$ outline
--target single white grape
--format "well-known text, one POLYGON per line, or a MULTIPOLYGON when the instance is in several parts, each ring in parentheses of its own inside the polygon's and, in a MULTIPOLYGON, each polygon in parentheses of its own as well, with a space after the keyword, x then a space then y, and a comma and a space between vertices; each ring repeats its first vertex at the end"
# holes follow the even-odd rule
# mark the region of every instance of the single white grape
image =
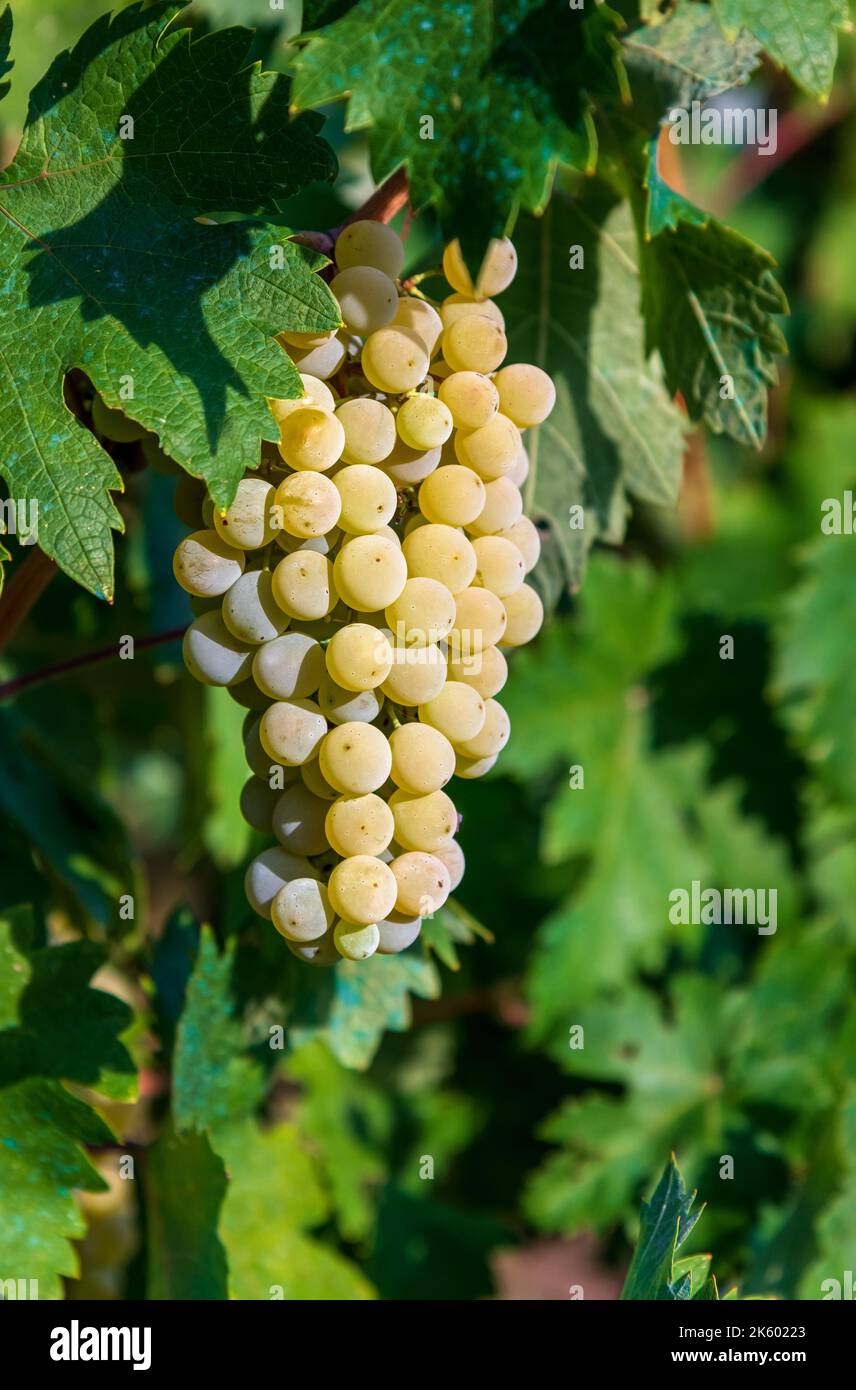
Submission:
POLYGON ((238 580, 244 570, 245 560, 243 552, 225 541, 215 530, 198 530, 181 539, 174 554, 173 567, 175 577, 180 586, 191 595, 207 598, 213 598, 223 594, 238 580))
POLYGON ((269 835, 272 827, 273 809, 281 794, 278 790, 272 789, 267 781, 258 776, 251 776, 244 784, 241 791, 239 804, 241 813, 244 819, 252 828, 269 835))
POLYGON ((499 367, 506 355, 508 346, 504 331, 493 319, 481 314, 472 314, 460 318, 443 332, 443 354, 447 363, 455 371, 474 371, 480 373, 492 373, 499 367))
POLYGON ((351 464, 337 472, 333 480, 341 499, 341 509, 339 519, 340 529, 351 535, 364 535, 376 532, 388 524, 394 515, 398 504, 398 497, 394 483, 381 469, 367 464, 351 464))
POLYGON ((285 557, 277 564, 272 577, 273 592, 277 603, 290 617, 303 620, 317 620, 327 617, 338 601, 338 595, 334 579, 334 568, 327 557, 314 552, 299 551, 285 557))
POLYGON ((454 892, 463 880, 465 869, 465 861, 464 854, 459 844, 455 839, 436 849, 433 853, 445 866, 450 876, 450 892, 454 892))
POLYGON ((396 879, 398 887, 396 910, 402 913, 408 913, 426 918, 431 916, 445 904, 451 890, 451 880, 449 872, 440 859, 422 851, 408 851, 394 858, 389 866, 396 879))
POLYGON ((364 336, 383 328, 394 319, 398 306, 398 292, 394 281, 383 272, 371 266, 354 265, 338 272, 331 282, 330 289, 338 301, 346 328, 352 333, 364 336))
POLYGON ((393 816, 385 800, 373 793, 361 794, 346 794, 338 797, 329 807, 326 818, 325 827, 328 840, 335 852, 345 858, 364 855, 375 856, 387 848, 393 837, 393 816))
POLYGON ((482 509, 473 521, 465 526, 471 536, 481 536, 494 535, 514 525, 521 518, 523 502, 519 488, 507 475, 489 481, 485 485, 485 499, 482 509))
POLYGON ((411 329, 389 326, 370 334, 364 343, 361 360, 363 373, 372 385, 381 391, 399 394, 415 389, 428 373, 429 357, 421 337, 411 329))
POLYGON ((335 407, 336 399, 333 393, 324 381, 307 374, 300 374, 302 393, 298 398, 268 398, 268 406, 278 426, 281 427, 286 417, 296 410, 310 407, 332 413, 335 407))
POLYGON ((329 329, 317 333, 309 332, 281 332, 279 336, 287 345, 302 349, 306 349, 321 346, 335 336, 336 329, 329 329))
POLYGON ((414 707, 430 699, 439 692, 446 680, 446 657, 437 645, 430 645, 422 647, 393 647, 393 664, 381 688, 388 699, 403 706, 414 707))
POLYGON ((284 529, 278 531, 276 537, 276 543, 284 551, 289 554, 301 550, 313 551, 323 555, 330 555, 341 538, 341 532, 335 527, 321 536, 313 537, 304 537, 294 536, 284 529))
POLYGON ((404 443, 414 449, 426 451, 442 446, 451 435, 454 425, 450 409, 441 399, 423 392, 414 394, 407 398, 399 410, 396 419, 397 430, 404 443))
POLYGON ((352 721, 337 726, 329 731, 321 747, 319 758, 320 771, 327 782, 339 792, 355 795, 377 791, 389 778, 392 760, 389 742, 381 730, 366 722, 352 721))
POLYGON ((501 411, 521 429, 539 425, 548 417, 555 405, 556 393, 554 384, 548 374, 536 366, 528 364, 513 364, 505 367, 496 374, 494 383, 499 393, 501 411))
POLYGON ((304 471, 290 474, 279 484, 275 494, 274 513, 281 527, 296 537, 306 538, 322 536, 337 525, 341 508, 341 497, 332 480, 315 471, 304 471))
POLYGON ((290 854, 278 846, 265 849, 250 862, 245 877, 245 892, 250 905, 262 918, 270 918, 271 905, 276 894, 291 881, 304 877, 317 879, 318 875, 306 859, 290 854))
POLYGON ((537 563, 541 553, 541 543, 539 531, 529 517, 521 516, 518 520, 496 534, 516 545, 522 554, 526 573, 530 573, 537 563))
POLYGON ((336 240, 334 255, 339 271, 355 266, 368 266, 376 268, 394 280, 399 278, 404 264, 404 247, 398 235, 386 224, 370 219, 360 219, 345 226, 336 240))
POLYGON ((392 322, 394 326, 404 327, 416 333, 422 340, 429 357, 433 355, 443 330, 443 321, 436 309, 425 301, 413 296, 402 296, 399 300, 398 308, 392 322))
POLYGON ((209 611, 196 618, 185 631, 182 648, 185 664, 192 675, 203 684, 214 686, 230 686, 246 678, 251 672, 253 648, 235 638, 225 625, 219 611, 209 611))
MULTIPOLYGON (((396 599, 403 589, 408 577, 408 563, 403 548, 384 536, 368 535, 355 537, 351 543, 340 549, 334 564, 334 575, 336 588, 342 599, 350 608, 363 613, 379 612, 396 599)), ((475 571, 475 556, 473 552, 473 574, 475 571)))
POLYGON ((223 621, 231 633, 241 641, 256 645, 268 642, 279 635, 288 626, 289 618, 278 606, 273 596, 271 571, 266 568, 249 570, 239 578, 225 595, 222 607, 223 621))
POLYGON ((308 375, 324 381, 335 375, 345 360, 346 352, 346 345, 337 334, 315 348, 304 349, 289 347, 289 355, 301 376, 308 375))
POLYGON ((474 296, 474 284, 462 252, 460 241, 456 238, 445 247, 442 259, 442 268, 445 278, 455 291, 466 296, 474 296))
POLYGON ((346 464, 378 464, 390 455, 396 440, 396 425, 395 418, 387 406, 381 402, 367 397, 352 397, 341 402, 337 407, 336 416, 344 430, 344 445, 340 455, 346 464))
MULTIPOLYGON (((384 698, 381 692, 376 689, 353 691, 339 685, 326 670, 320 681, 317 698, 320 708, 329 722, 336 724, 341 724, 351 721, 372 722, 379 715, 384 703, 384 698)), ((391 650, 389 654, 391 666, 391 650)))
POLYGON ((446 298, 439 309, 444 330, 449 328, 461 318, 476 314, 489 318, 505 331, 505 319, 499 307, 491 300, 478 299, 473 296, 455 292, 446 298))
POLYGON ((463 659, 488 647, 497 646, 505 635, 507 618, 504 601, 487 588, 471 587, 459 594, 456 600, 456 622, 447 639, 450 657, 463 659))
POLYGON ((489 243, 476 279, 475 292, 478 297, 489 298, 504 291, 512 282, 516 275, 518 260, 514 245, 508 237, 492 238, 489 243))
POLYGON ((471 583, 476 571, 476 557, 470 540, 455 528, 441 524, 429 524, 411 531, 405 538, 402 547, 408 576, 431 578, 442 583, 456 596, 471 583))
POLYGON ((357 855, 344 860, 332 870, 328 886, 329 899, 335 913, 347 921, 360 925, 374 924, 385 919, 394 908, 398 890, 396 879, 390 868, 378 859, 367 855, 357 855))
POLYGON ((385 617, 397 647, 422 647, 438 643, 444 639, 453 627, 456 615, 455 597, 446 586, 437 580, 423 577, 417 577, 407 580, 401 593, 385 610, 385 617))
POLYGON ((243 550, 254 550, 269 543, 273 539, 275 528, 270 521, 270 509, 273 502, 275 489, 266 479, 258 477, 245 477, 239 483, 233 502, 223 514, 215 511, 213 518, 214 526, 218 534, 229 544, 243 550))
POLYGON ((271 702, 269 698, 260 691, 254 680, 250 677, 225 688, 228 696, 237 704, 248 711, 257 712, 263 712, 271 702))
POLYGON ((421 485, 418 498, 420 510, 430 522, 456 527, 465 526, 476 518, 483 509, 485 499, 485 484, 476 472, 460 464, 444 464, 429 476, 421 485))
POLYGON ((284 461, 293 469, 323 472, 331 468, 341 458, 345 440, 345 432, 339 416, 321 408, 308 406, 291 412, 282 422, 278 450, 284 461))
POLYGON ((524 584, 518 590, 503 601, 506 612, 507 623, 502 639, 502 645, 512 647, 523 645, 531 641, 540 629, 544 616, 542 602, 537 592, 530 585, 524 584))
POLYGON ((498 754, 478 759, 469 758, 460 753, 456 759, 456 766, 455 775, 465 781, 482 777, 493 768, 498 759, 498 754))
POLYGON ((391 776, 397 787, 415 794, 426 795, 445 786, 454 773, 455 755, 449 740, 439 730, 415 720, 401 725, 391 731, 389 742, 392 757, 391 776))
POLYGON ((471 686, 448 679, 442 690, 432 700, 419 705, 419 717, 422 722, 440 731, 450 743, 456 745, 473 738, 481 731, 486 719, 486 708, 484 700, 471 686))
POLYGON ((417 484, 427 477, 437 468, 441 458, 441 448, 437 448, 424 451, 412 449, 398 437, 392 451, 383 462, 382 466, 397 488, 403 488, 417 484))
POLYGON ((298 766, 318 755, 321 743, 327 731, 327 724, 317 704, 309 699, 295 698, 289 701, 279 701, 270 706, 261 717, 259 735, 263 748, 274 759, 288 766, 298 766))
POLYGON ((262 745, 259 732, 261 716, 252 715, 244 733, 244 744, 246 760, 253 773, 270 786, 272 777, 276 777, 276 790, 280 792, 299 776, 297 769, 285 768, 278 759, 272 758, 262 745))
POLYGON ((485 700, 499 693, 506 683, 508 671, 507 662, 503 654, 497 647, 489 645, 476 652, 456 653, 450 652, 448 656, 448 680, 470 685, 485 700))
POLYGON ((506 476, 519 488, 522 488, 529 474, 530 466, 529 456, 524 442, 521 438, 515 463, 506 476))
POLYGON ((477 568, 472 585, 487 589, 504 599, 518 590, 524 582, 525 568, 522 553, 512 542, 499 536, 478 537, 472 542, 477 558, 477 568))
POLYGON ((331 967, 341 960, 341 956, 335 945, 334 932, 331 927, 323 936, 309 942, 299 942, 291 940, 288 936, 283 937, 284 942, 290 953, 303 963, 320 968, 331 967))
POLYGON ((301 780, 287 788, 279 798, 274 808, 272 819, 272 828, 276 837, 286 850, 294 854, 310 856, 323 853, 329 848, 325 830, 325 819, 328 807, 328 802, 312 793, 301 780))
POLYGON ((481 759, 496 756, 506 746, 510 733, 510 721, 507 712, 495 699, 489 699, 485 705, 485 719, 479 732, 471 738, 457 742, 456 751, 465 757, 471 759, 481 759))
POLYGON ((452 372, 441 382, 438 392, 439 399, 448 407, 456 428, 475 430, 487 424, 497 412, 499 405, 499 393, 489 377, 472 371, 452 372))
POLYGON ((459 430, 455 436, 455 451, 461 464, 473 468, 486 482, 510 473, 515 464, 520 444, 520 436, 516 426, 499 412, 485 425, 474 431, 459 430))
POLYGON ((380 939, 379 927, 375 924, 360 926, 340 919, 336 925, 334 931, 334 940, 338 953, 345 959, 359 961, 367 959, 378 950, 380 939))
POLYGON ((375 690, 388 677, 393 661, 393 652, 386 634, 374 626, 366 623, 353 623, 340 628, 329 641, 326 653, 326 664, 329 675, 338 686, 346 691, 363 692, 375 690))
POLYGON ((271 917, 273 924, 282 935, 291 941, 306 942, 316 941, 325 934, 332 925, 335 915, 330 907, 326 885, 312 878, 294 879, 278 891, 271 902, 271 917))
POLYGON ((417 939, 420 933, 422 921, 420 917, 412 917, 393 911, 385 920, 377 924, 379 935, 378 954, 383 955, 397 954, 409 948, 417 939))
POLYGON ((340 793, 328 784, 321 773, 318 758, 315 758, 300 766, 299 772, 302 782, 313 795, 327 802, 334 800, 340 793))
POLYGON ((389 804, 394 820, 395 841, 405 849, 430 853, 448 843, 454 836, 458 827, 457 813, 453 802, 445 792, 440 790, 421 796, 399 789, 391 796, 389 804))
POLYGON ((293 697, 305 698, 317 691, 325 669, 325 653, 319 642, 301 632, 294 631, 286 633, 265 643, 256 652, 253 662, 253 677, 260 690, 275 700, 287 700, 293 697))

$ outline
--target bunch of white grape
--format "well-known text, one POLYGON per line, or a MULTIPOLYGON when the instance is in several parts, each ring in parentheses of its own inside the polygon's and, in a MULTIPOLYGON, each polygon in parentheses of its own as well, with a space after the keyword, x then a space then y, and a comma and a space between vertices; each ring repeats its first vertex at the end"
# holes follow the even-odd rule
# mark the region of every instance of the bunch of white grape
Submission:
POLYGON ((254 911, 272 922, 295 956, 318 965, 398 952, 415 942, 423 919, 438 911, 465 871, 455 805, 445 789, 453 777, 477 778, 492 768, 509 736, 509 719, 497 697, 507 679, 506 651, 529 641, 541 626, 543 605, 526 578, 539 559, 539 531, 523 513, 521 490, 529 465, 521 434, 544 421, 556 400, 552 380, 535 365, 502 365, 507 349, 503 316, 491 297, 511 284, 517 256, 508 239, 492 241, 474 284, 456 242, 446 248, 442 268, 454 291, 439 305, 401 288, 404 246, 389 226, 356 220, 338 236, 331 289, 341 308, 342 328, 319 336, 283 333, 279 339, 300 372, 302 397, 268 402, 281 432, 277 449, 240 482, 233 504, 221 514, 190 477, 177 484, 176 511, 194 529, 175 550, 174 571, 197 613, 184 638, 185 664, 202 683, 225 687, 248 711, 244 737, 250 776, 241 795, 241 811, 250 826, 277 837, 248 867, 245 892, 254 911))

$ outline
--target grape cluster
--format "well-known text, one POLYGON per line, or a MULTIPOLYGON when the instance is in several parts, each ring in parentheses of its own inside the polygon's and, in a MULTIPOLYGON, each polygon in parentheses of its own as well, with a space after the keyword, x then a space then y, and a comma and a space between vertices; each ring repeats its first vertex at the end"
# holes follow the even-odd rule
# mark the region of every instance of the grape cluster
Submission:
MULTIPOLYGON (((456 242, 445 249, 443 271, 454 291, 438 306, 400 286, 404 252, 398 236, 383 223, 357 220, 336 241, 332 283, 342 329, 321 336, 284 333, 279 338, 300 373, 301 397, 268 402, 281 432, 276 452, 245 478, 221 515, 207 497, 200 502, 203 529, 194 530, 177 546, 173 570, 197 613, 183 641, 188 670, 201 682, 227 688, 248 709, 244 740, 251 775, 240 808, 250 826, 277 837, 248 867, 245 891, 253 910, 270 920, 299 959, 324 964, 405 950, 458 884, 465 866, 456 836, 459 815, 445 789, 452 777, 478 778, 492 767, 509 736, 509 717, 496 698, 507 678, 505 650, 530 641, 543 621, 537 592, 525 582, 539 555, 538 529, 523 514, 521 491, 529 461, 520 434, 546 419, 556 398, 550 377, 533 365, 502 366, 507 351, 504 317, 491 298, 511 284, 517 253, 508 239, 492 241, 474 284, 456 242)), ((175 509, 199 526, 200 501, 191 479, 181 479, 175 509)))

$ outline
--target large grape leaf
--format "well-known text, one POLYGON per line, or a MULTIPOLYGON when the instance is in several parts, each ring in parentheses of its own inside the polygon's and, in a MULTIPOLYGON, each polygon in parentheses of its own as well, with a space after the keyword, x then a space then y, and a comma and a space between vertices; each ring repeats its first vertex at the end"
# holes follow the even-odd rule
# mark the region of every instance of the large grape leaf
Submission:
MULTIPOLYGON (((11 44, 13 20, 11 8, 8 4, 0 15, 0 79, 4 79, 6 75, 11 69, 13 65, 9 60, 9 53, 11 44)), ((0 80, 0 101, 8 93, 11 83, 7 80, 0 80)))
POLYGON ((733 40, 741 26, 752 33, 775 62, 787 69, 797 83, 813 96, 825 99, 831 89, 838 48, 838 30, 851 27, 847 0, 763 0, 712 0, 713 8, 727 37, 733 40))
POLYGON ((178 6, 134 7, 96 22, 72 51, 60 55, 32 93, 27 125, 17 156, 0 181, 0 253, 7 268, 5 310, 0 328, 0 368, 7 383, 0 406, 3 472, 13 498, 38 503, 38 542, 70 575, 100 596, 112 596, 112 529, 122 525, 110 494, 122 485, 116 467, 63 402, 62 377, 72 366, 85 370, 108 403, 123 409, 159 437, 168 453, 194 474, 205 477, 218 504, 228 504, 243 470, 259 461, 259 440, 276 435, 264 397, 298 393, 297 373, 272 337, 283 329, 329 328, 340 322, 334 299, 314 270, 323 262, 315 253, 284 239, 288 232, 254 223, 199 224, 201 214, 232 213, 246 218, 277 209, 284 199, 314 180, 334 177, 335 157, 318 135, 320 117, 288 118, 288 80, 243 64, 250 36, 242 29, 223 30, 191 43, 189 31, 166 27, 178 6))
POLYGON ((319 33, 304 35, 295 62, 294 105, 298 110, 349 97, 347 129, 369 128, 373 171, 378 182, 402 164, 407 167, 413 205, 435 204, 447 235, 461 237, 467 258, 476 265, 488 238, 509 228, 518 205, 540 210, 548 199, 556 163, 590 168, 594 155, 591 97, 600 84, 617 85, 611 61, 618 18, 607 6, 568 7, 535 0, 468 0, 439 10, 434 0, 361 0, 348 8, 315 7, 303 24, 324 23, 319 33))
POLYGON ((531 361, 548 371, 556 382, 557 404, 549 420, 526 437, 531 466, 527 489, 527 512, 550 528, 562 552, 567 581, 578 586, 589 548, 599 539, 618 544, 623 537, 632 498, 664 507, 675 504, 683 451, 683 418, 666 391, 658 358, 647 353, 641 313, 637 242, 629 207, 605 186, 595 182, 574 200, 556 195, 542 218, 521 217, 515 234, 519 257, 518 276, 501 301, 508 327, 511 361, 531 361), (584 526, 575 511, 582 506, 584 526))

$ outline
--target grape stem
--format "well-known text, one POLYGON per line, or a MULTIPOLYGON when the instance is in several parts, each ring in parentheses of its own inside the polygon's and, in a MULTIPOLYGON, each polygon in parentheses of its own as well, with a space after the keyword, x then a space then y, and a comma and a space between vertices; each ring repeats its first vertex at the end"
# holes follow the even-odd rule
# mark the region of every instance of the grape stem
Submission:
MULTIPOLYGON (((118 641, 91 652, 35 671, 0 684, 0 702, 5 701, 21 691, 55 678, 71 671, 119 658, 118 641)), ((181 639, 186 629, 184 626, 135 640, 134 652, 151 648, 181 639)))

